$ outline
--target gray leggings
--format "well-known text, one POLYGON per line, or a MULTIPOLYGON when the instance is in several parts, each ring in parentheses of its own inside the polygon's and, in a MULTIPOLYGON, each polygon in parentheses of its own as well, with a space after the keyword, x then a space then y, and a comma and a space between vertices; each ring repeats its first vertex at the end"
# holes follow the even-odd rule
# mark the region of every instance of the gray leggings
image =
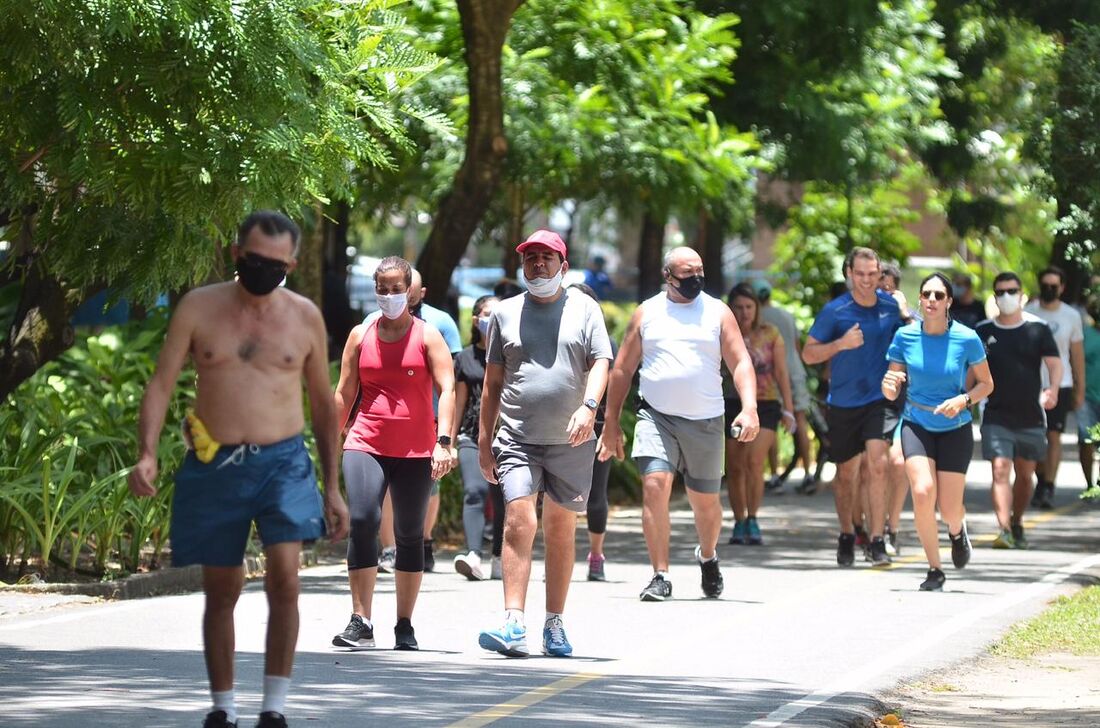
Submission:
POLYGON ((493 540, 492 555, 500 556, 504 517, 503 493, 500 486, 492 486, 484 478, 480 469, 477 444, 463 436, 459 441, 459 463, 462 477, 464 494, 463 521, 467 551, 474 551, 480 556, 485 523, 485 497, 491 497, 493 504, 493 540))
POLYGON ((356 450, 344 450, 342 464, 350 514, 350 531, 347 560, 349 570, 376 567, 378 562, 377 542, 383 498, 390 489, 394 518, 394 530, 397 550, 395 568, 400 571, 418 572, 424 569, 423 528, 432 483, 430 458, 401 458, 382 456, 356 450))

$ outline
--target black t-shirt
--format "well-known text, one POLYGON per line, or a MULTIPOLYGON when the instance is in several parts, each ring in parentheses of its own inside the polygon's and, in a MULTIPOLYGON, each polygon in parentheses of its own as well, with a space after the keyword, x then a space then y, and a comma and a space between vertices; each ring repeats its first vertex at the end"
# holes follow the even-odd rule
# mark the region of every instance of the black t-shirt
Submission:
POLYGON ((468 387, 468 398, 458 433, 468 437, 476 442, 479 431, 480 403, 485 373, 486 359, 486 351, 474 345, 466 346, 455 358, 454 365, 456 382, 463 382, 468 387))
POLYGON ((985 408, 983 422, 1015 429, 1045 427, 1045 414, 1039 401, 1041 389, 1041 372, 1044 357, 1057 357, 1059 353, 1049 325, 1034 316, 1025 313, 1023 322, 1011 328, 1002 327, 990 320, 982 321, 975 329, 985 347, 994 384, 994 390, 985 408))
POLYGON ((968 304, 964 304, 956 301, 951 305, 950 314, 953 320, 973 329, 981 322, 987 318, 983 304, 975 299, 968 304))

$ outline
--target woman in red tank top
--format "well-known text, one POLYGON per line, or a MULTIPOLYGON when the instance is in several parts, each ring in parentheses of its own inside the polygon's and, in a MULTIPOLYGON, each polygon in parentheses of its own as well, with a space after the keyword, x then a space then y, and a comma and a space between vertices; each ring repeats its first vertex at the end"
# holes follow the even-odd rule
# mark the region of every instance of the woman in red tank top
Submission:
POLYGON ((335 400, 341 423, 353 419, 344 443, 343 470, 351 517, 348 553, 348 572, 353 604, 353 614, 347 628, 333 638, 333 646, 354 648, 374 647, 371 605, 377 574, 377 538, 383 500, 388 490, 393 504, 396 547, 395 581, 398 619, 395 628, 395 649, 417 649, 411 618, 423 574, 423 524, 433 481, 452 469, 449 437, 454 411, 454 375, 450 351, 439 331, 412 316, 406 304, 412 269, 401 257, 383 258, 375 272, 376 293, 382 316, 354 328, 345 346, 335 400), (439 392, 438 419, 432 412, 432 384, 439 392))

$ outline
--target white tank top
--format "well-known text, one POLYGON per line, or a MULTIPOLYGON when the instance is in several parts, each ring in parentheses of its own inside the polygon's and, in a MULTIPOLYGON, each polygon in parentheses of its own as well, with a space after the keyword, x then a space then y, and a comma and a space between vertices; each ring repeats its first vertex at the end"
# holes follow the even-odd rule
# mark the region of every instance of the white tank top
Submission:
POLYGON ((675 303, 663 292, 643 302, 640 335, 642 346, 642 359, 640 371, 640 393, 647 403, 661 413, 693 420, 709 419, 725 414, 721 380, 721 320, 726 307, 720 300, 703 293, 690 303, 675 303))

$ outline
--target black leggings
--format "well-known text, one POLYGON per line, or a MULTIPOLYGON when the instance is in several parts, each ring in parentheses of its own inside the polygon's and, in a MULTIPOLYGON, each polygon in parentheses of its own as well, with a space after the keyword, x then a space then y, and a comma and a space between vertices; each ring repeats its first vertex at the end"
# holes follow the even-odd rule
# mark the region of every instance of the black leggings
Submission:
POLYGON ((401 458, 382 456, 354 450, 344 450, 342 463, 350 515, 350 532, 347 560, 349 570, 376 567, 378 562, 377 542, 383 500, 387 491, 391 492, 396 546, 396 570, 418 573, 424 569, 423 529, 432 483, 430 458, 401 458))
POLYGON ((602 534, 606 532, 609 508, 608 499, 608 484, 611 465, 611 460, 600 462, 597 457, 594 463, 592 474, 592 483, 587 508, 587 528, 589 532, 596 534, 602 534))

